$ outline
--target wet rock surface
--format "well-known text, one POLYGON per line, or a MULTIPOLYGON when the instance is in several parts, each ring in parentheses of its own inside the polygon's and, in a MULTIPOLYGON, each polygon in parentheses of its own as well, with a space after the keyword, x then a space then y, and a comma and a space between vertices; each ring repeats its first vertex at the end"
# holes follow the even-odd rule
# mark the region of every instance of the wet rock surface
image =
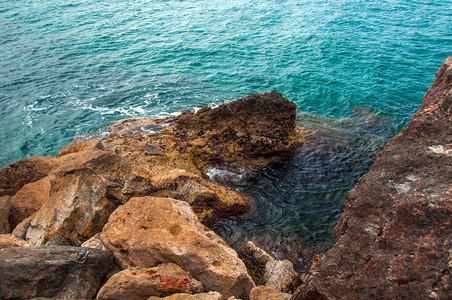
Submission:
POLYGON ((113 266, 113 258, 110 253, 91 249, 72 247, 39 247, 35 248, 16 248, 0 249, 0 299, 28 299, 37 297, 67 299, 94 298, 102 283, 104 277, 113 266))
POLYGON ((345 205, 345 209, 335 229, 335 244, 320 261, 312 273, 312 278, 294 299, 449 299, 452 294, 452 258, 451 254, 452 240, 451 222, 452 217, 452 58, 450 56, 437 73, 435 80, 425 96, 421 108, 403 130, 378 154, 374 165, 369 173, 362 177, 350 193, 345 205))

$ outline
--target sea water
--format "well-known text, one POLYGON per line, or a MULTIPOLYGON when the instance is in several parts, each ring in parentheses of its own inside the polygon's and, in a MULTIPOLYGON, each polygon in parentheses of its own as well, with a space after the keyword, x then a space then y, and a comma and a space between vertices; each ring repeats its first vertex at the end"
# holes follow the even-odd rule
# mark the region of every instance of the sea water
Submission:
POLYGON ((452 1, 361 0, 233 0, 223 1, 167 0, 163 1, 25 0, 8 1, 0 0, 0 167, 17 160, 35 155, 55 155, 76 136, 96 131, 114 120, 138 116, 163 117, 207 105, 214 105, 250 94, 277 90, 299 107, 298 123, 323 135, 318 145, 301 148, 292 160, 282 162, 257 173, 246 187, 238 188, 257 199, 259 210, 253 221, 231 220, 215 229, 232 243, 243 239, 272 240, 272 245, 311 244, 315 251, 327 248, 331 241, 332 231, 348 191, 360 176, 369 169, 377 152, 405 125, 420 106, 423 95, 429 87, 439 66, 452 52, 452 1))

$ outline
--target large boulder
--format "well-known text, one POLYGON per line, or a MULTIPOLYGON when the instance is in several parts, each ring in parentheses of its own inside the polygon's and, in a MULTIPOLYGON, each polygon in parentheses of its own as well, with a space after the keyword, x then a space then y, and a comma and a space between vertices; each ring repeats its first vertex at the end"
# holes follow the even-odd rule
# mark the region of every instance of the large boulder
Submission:
POLYGON ((422 107, 400 133, 377 156, 375 163, 369 173, 362 177, 350 193, 345 203, 344 211, 335 229, 335 243, 313 271, 311 279, 295 299, 449 299, 452 294, 452 195, 452 57, 449 57, 436 74, 436 78, 423 100, 422 107))
POLYGON ((0 170, 0 196, 8 195, 12 196, 16 193, 26 184, 40 179, 47 176, 53 168, 54 169, 58 164, 58 158, 46 156, 44 157, 32 157, 15 162, 6 166, 0 170))
POLYGON ((189 273, 185 271, 177 265, 173 263, 164 263, 152 268, 132 268, 121 271, 112 276, 100 290, 96 299, 126 299, 135 300, 146 299, 151 296, 167 296, 176 293, 187 293, 192 294, 202 292, 204 289, 202 283, 191 277, 189 273))
POLYGON ((254 285, 253 281, 247 272, 245 265, 237 256, 236 252, 226 244, 224 240, 199 222, 188 203, 170 198, 140 197, 131 199, 128 203, 117 208, 102 231, 101 238, 104 243, 113 253, 119 265, 124 268, 133 267, 152 267, 165 262, 174 262, 190 273, 193 277, 202 282, 207 290, 217 291, 227 296, 232 295, 239 297, 247 298, 250 290, 254 285))
POLYGON ((16 248, 0 249, 0 299, 28 299, 37 297, 67 299, 93 298, 99 289, 105 276, 113 266, 113 257, 107 252, 90 249, 73 247, 38 247, 36 248, 16 248))

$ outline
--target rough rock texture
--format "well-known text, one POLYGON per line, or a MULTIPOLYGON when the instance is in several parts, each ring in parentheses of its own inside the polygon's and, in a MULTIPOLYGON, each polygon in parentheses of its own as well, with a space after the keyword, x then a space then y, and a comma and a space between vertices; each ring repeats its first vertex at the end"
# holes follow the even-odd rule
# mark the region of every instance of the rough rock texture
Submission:
POLYGON ((0 234, 0 249, 6 248, 17 247, 29 247, 29 246, 25 241, 14 236, 10 234, 0 234))
POLYGON ((18 225, 13 232, 17 237, 25 239, 32 246, 48 245, 73 245, 78 246, 100 231, 118 204, 120 200, 111 195, 110 189, 116 187, 129 170, 120 157, 111 152, 99 150, 87 150, 76 154, 69 154, 63 157, 65 160, 59 168, 54 171, 50 180, 51 189, 49 198, 38 211, 18 225))
POLYGON ((239 257, 243 260, 256 284, 274 288, 276 291, 283 292, 288 292, 292 293, 299 286, 300 282, 298 274, 294 271, 293 264, 286 260, 281 261, 277 259, 254 242, 250 241, 239 251, 239 257))
POLYGON ((101 285, 103 278, 113 265, 113 257, 107 252, 90 249, 73 247, 39 247, 35 248, 16 248, 0 249, 0 299, 27 299, 37 297, 68 299, 93 298, 96 294, 101 285))
POLYGON ((21 190, 16 193, 10 200, 11 207, 10 218, 10 222, 11 228, 14 228, 22 221, 30 216, 34 213, 49 199, 50 195, 50 191, 51 185, 50 180, 48 176, 41 179, 31 183, 24 185, 21 190))
POLYGON ((56 167, 58 163, 56 157, 31 157, 13 163, 8 165, 1 170, 0 171, 0 196, 7 195, 13 196, 16 193, 26 184, 40 179, 48 175, 51 170, 56 167))
POLYGON ((221 300, 224 298, 220 293, 216 292, 210 292, 206 293, 203 293, 191 295, 192 294, 182 293, 174 294, 170 296, 164 297, 163 298, 159 297, 152 296, 147 299, 148 300, 157 300, 161 299, 172 300, 221 300))
POLYGON ((243 262, 239 260, 235 251, 213 232, 199 222, 189 205, 185 202, 168 198, 140 197, 131 199, 128 203, 116 209, 102 231, 101 238, 104 243, 113 253, 117 261, 123 268, 132 267, 152 267, 165 262, 174 262, 190 273, 193 277, 202 282, 207 290, 217 291, 227 296, 232 295, 239 297, 247 298, 250 290, 254 285, 253 281, 249 275, 243 262))
POLYGON ((192 141, 189 151, 197 164, 201 168, 207 163, 211 165, 217 163, 240 164, 242 160, 257 157, 272 156, 289 151, 299 142, 300 138, 297 134, 295 122, 296 112, 296 105, 284 98, 276 91, 263 94, 253 94, 244 98, 220 105, 214 109, 206 106, 195 113, 191 112, 184 112, 176 121, 176 132, 178 136, 192 141))
POLYGON ((101 289, 97 295, 97 299, 126 299, 135 300, 146 299, 151 296, 167 296, 176 293, 186 293, 193 294, 202 292, 204 289, 202 283, 191 277, 189 273, 185 271, 177 265, 173 263, 164 263, 152 268, 133 268, 127 269, 113 275, 101 289))
POLYGON ((11 228, 9 220, 10 218, 11 207, 10 202, 10 197, 8 196, 4 196, 0 197, 0 234, 7 234, 11 232, 11 228))
POLYGON ((290 299, 292 295, 287 293, 283 293, 271 287, 261 286, 257 286, 251 290, 250 296, 250 300, 288 300, 290 299))
POLYGON ((345 205, 345 209, 335 229, 335 244, 326 254, 314 271, 311 279, 296 299, 450 299, 452 292, 452 184, 452 57, 449 57, 436 74, 436 78, 423 100, 422 107, 402 131, 377 156, 375 163, 369 173, 362 177, 350 193, 345 205))

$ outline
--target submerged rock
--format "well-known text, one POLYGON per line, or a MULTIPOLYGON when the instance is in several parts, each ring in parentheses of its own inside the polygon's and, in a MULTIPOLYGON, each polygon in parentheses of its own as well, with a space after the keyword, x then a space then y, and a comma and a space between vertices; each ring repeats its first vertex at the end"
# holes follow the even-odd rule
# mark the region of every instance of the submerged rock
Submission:
POLYGON ((164 263, 152 268, 133 268, 127 269, 113 275, 101 289, 97 295, 97 299, 126 299, 135 300, 146 299, 151 296, 157 296, 161 297, 176 293, 186 293, 193 294, 202 292, 204 289, 202 283, 191 277, 189 273, 185 271, 177 265, 173 263, 164 263))
POLYGON ((16 248, 0 249, 0 299, 28 299, 37 297, 67 299, 93 298, 100 287, 104 277, 113 266, 113 258, 108 252, 76 247, 38 247, 34 248, 16 248))
POLYGON ((452 223, 452 84, 452 57, 449 57, 436 74, 436 78, 431 87, 424 97, 421 108, 407 125, 377 156, 375 163, 369 173, 362 177, 350 193, 345 205, 344 211, 335 229, 335 244, 320 261, 317 267, 313 269, 311 279, 294 299, 449 299, 452 294, 452 223))
POLYGON ((128 203, 118 208, 111 216, 101 235, 102 241, 113 253, 117 261, 122 268, 133 267, 152 267, 164 262, 174 262, 190 273, 193 277, 202 282, 207 290, 217 291, 227 296, 232 295, 239 297, 247 298, 254 284, 243 263, 237 256, 236 252, 231 248, 217 235, 199 222, 189 205, 185 202, 167 198, 142 197, 131 199, 128 203))

